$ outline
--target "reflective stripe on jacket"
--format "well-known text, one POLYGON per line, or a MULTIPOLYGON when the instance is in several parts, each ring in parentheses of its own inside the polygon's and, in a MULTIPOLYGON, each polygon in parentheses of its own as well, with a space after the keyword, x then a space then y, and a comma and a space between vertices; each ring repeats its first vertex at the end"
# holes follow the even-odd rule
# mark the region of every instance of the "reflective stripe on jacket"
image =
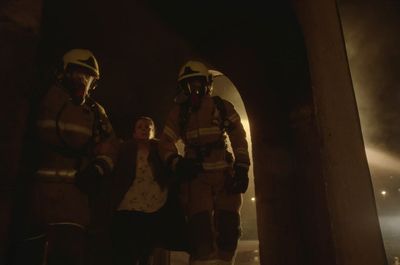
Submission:
MULTIPOLYGON (((201 106, 199 110, 195 112, 191 112, 188 117, 188 120, 183 132, 181 134, 180 121, 180 115, 181 107, 178 105, 174 105, 167 118, 160 140, 160 155, 165 162, 172 155, 177 154, 176 144, 178 140, 182 139, 185 145, 185 156, 198 159, 196 152, 192 150, 191 146, 202 146, 219 141, 225 140, 226 135, 229 137, 236 162, 248 167, 250 163, 248 151, 248 146, 246 138, 246 134, 238 114, 230 102, 223 100, 226 111, 226 117, 231 123, 231 129, 225 133, 221 127, 222 121, 213 100, 209 95, 205 95, 202 100, 201 106)), ((201 158, 204 170, 220 170, 230 166, 227 157, 226 148, 213 148, 207 156, 201 158)))

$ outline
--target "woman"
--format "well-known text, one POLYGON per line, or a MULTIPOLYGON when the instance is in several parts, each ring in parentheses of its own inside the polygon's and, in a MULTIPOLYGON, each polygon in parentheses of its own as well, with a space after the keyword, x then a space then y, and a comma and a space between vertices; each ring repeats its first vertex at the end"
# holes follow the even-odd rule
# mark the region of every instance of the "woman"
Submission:
POLYGON ((185 250, 184 232, 185 221, 180 213, 176 211, 179 207, 172 209, 171 204, 177 201, 175 196, 168 196, 168 190, 167 186, 171 184, 166 170, 158 154, 158 141, 155 137, 155 128, 153 120, 148 117, 140 117, 135 123, 133 134, 133 139, 122 143, 120 147, 119 157, 116 164, 114 182, 112 186, 113 194, 113 205, 115 210, 112 221, 112 247, 113 265, 134 264, 144 265, 149 264, 150 257, 155 247, 179 250, 185 250), (179 225, 180 232, 175 229, 179 225), (173 238, 170 232, 174 233, 173 238))
POLYGON ((161 240, 161 210, 166 202, 168 195, 167 183, 168 179, 166 172, 157 151, 158 140, 154 139, 155 133, 155 126, 153 120, 148 117, 140 117, 135 123, 133 134, 133 139, 125 142, 121 144, 119 156, 115 169, 115 173, 114 182, 112 186, 113 192, 113 203, 116 210, 114 213, 112 223, 112 243, 113 265, 137 264, 144 265, 149 264, 149 259, 153 250, 161 240))

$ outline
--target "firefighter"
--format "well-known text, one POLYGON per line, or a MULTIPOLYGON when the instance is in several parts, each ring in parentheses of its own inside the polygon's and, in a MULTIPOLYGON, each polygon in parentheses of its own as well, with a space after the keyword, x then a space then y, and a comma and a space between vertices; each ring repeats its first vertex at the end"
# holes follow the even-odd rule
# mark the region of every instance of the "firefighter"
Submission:
POLYGON ((175 99, 175 104, 170 112, 160 139, 160 155, 167 165, 182 181, 181 198, 188 217, 190 244, 190 262, 195 265, 208 264, 232 264, 241 232, 239 211, 242 203, 242 195, 248 188, 248 169, 250 164, 246 134, 238 114, 231 103, 218 97, 212 97, 212 76, 207 68, 203 63, 196 61, 188 61, 180 70, 178 78, 178 93, 175 99), (175 144, 180 140, 184 142, 184 156, 179 155, 175 144), (227 135, 231 143, 233 154, 227 151, 227 135))
POLYGON ((94 208, 100 208, 94 204, 96 190, 112 171, 118 142, 104 109, 94 100, 90 97, 90 93, 95 87, 100 75, 97 60, 91 51, 83 49, 72 49, 63 56, 62 63, 55 82, 47 91, 40 101, 35 111, 33 126, 37 150, 31 150, 32 158, 36 160, 35 169, 31 177, 29 184, 31 188, 27 218, 27 231, 14 258, 13 263, 18 264, 63 264, 74 265, 87 264, 88 234, 89 224, 93 222, 91 213, 94 208))

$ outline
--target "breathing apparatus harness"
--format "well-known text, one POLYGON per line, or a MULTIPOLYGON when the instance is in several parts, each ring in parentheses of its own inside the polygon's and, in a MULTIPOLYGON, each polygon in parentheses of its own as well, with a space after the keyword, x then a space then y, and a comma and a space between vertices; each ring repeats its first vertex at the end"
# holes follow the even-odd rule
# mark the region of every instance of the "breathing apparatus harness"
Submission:
POLYGON ((100 115, 99 108, 94 100, 87 96, 86 100, 85 105, 87 105, 94 116, 92 128, 92 132, 91 136, 86 143, 79 148, 74 147, 68 144, 62 135, 60 123, 61 117, 68 104, 71 104, 70 100, 65 102, 57 113, 55 122, 56 124, 56 132, 59 139, 62 145, 61 147, 53 145, 51 146, 53 150, 63 155, 70 157, 75 157, 79 156, 90 155, 87 151, 90 150, 90 147, 94 146, 96 142, 109 136, 109 132, 107 132, 107 127, 106 122, 101 119, 100 115))
MULTIPOLYGON (((216 108, 219 113, 221 121, 218 124, 218 125, 222 132, 221 137, 217 141, 201 145, 191 144, 185 145, 190 149, 194 150, 196 156, 196 160, 201 163, 207 157, 211 154, 212 150, 221 149, 226 149, 226 158, 228 163, 233 163, 233 158, 232 154, 227 151, 227 143, 226 145, 224 134, 233 130, 234 126, 232 122, 227 118, 227 112, 225 106, 221 97, 217 96, 213 96, 212 99, 216 108)), ((192 112, 190 106, 189 101, 181 104, 180 108, 179 117, 179 124, 180 134, 183 138, 187 138, 185 133, 190 116, 192 112)))

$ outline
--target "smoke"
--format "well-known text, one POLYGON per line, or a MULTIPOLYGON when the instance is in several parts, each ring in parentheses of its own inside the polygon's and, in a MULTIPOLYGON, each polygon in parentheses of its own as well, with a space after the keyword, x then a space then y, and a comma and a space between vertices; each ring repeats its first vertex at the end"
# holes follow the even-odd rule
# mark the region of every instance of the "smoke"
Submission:
MULTIPOLYGON (((252 144, 250 130, 249 118, 248 118, 244 103, 238 90, 228 77, 216 71, 212 71, 214 76, 213 89, 213 95, 218 96, 231 102, 240 116, 243 125, 246 132, 248 144, 249 144, 249 152, 251 164, 249 170, 249 187, 247 192, 243 196, 243 204, 241 209, 243 233, 242 236, 242 240, 257 240, 258 238, 257 231, 255 202, 255 194, 252 151, 252 144)), ((232 151, 229 139, 228 139, 228 150, 232 151)))
MULTIPOLYGON (((394 257, 399 256, 400 251, 400 247, 398 243, 400 239, 400 228, 399 224, 400 220, 400 216, 398 215, 394 215, 390 216, 383 216, 379 219, 382 229, 382 233, 386 235, 386 239, 384 243, 386 249, 388 253, 388 260, 390 261, 394 260, 394 257)), ((389 263, 392 264, 396 264, 394 263, 389 263)))
POLYGON ((371 148, 366 148, 366 153, 367 157, 370 167, 378 168, 386 170, 387 172, 400 173, 400 159, 397 157, 392 155, 387 152, 384 152, 377 149, 371 148))
POLYGON ((400 155, 400 41, 398 24, 400 25, 400 1, 378 0, 363 1, 351 0, 343 0, 338 2, 348 56, 361 122, 362 129, 366 145, 400 155))
POLYGON ((366 147, 366 152, 374 186, 377 195, 376 200, 384 243, 387 256, 390 261, 400 253, 400 228, 399 224, 400 216, 399 206, 400 166, 400 76, 400 37, 398 25, 400 25, 400 1, 386 0, 340 0, 338 6, 344 34, 350 68, 360 117, 362 130, 366 147), (381 198, 378 193, 380 189, 388 192, 385 198, 381 198))

